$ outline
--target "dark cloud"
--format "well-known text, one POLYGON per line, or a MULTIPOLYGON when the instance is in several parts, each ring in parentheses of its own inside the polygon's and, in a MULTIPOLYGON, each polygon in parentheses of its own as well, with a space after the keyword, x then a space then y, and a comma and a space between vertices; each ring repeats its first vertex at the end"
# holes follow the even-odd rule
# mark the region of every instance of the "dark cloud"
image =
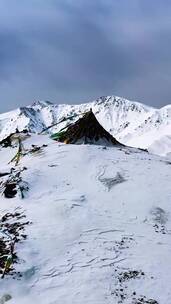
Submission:
POLYGON ((121 0, 74 0, 38 0, 20 1, 1 0, 0 7, 0 112, 8 110, 20 105, 28 104, 37 99, 46 99, 59 103, 77 103, 90 100, 101 95, 109 95, 114 94, 143 102, 158 107, 170 103, 170 96, 171 64, 170 60, 171 46, 171 3, 167 0, 162 2, 157 0, 133 0, 129 1, 121 0))

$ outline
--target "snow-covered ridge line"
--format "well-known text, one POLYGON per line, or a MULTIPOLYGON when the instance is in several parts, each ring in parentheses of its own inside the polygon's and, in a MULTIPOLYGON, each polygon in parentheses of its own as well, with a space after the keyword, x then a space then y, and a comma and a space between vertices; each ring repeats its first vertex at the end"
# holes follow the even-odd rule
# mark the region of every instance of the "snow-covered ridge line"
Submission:
MULTIPOLYGON (((65 117, 71 116, 75 114, 80 114, 85 112, 92 108, 96 117, 103 127, 121 142, 135 147, 148 148, 151 152, 163 155, 171 152, 171 105, 164 106, 160 109, 152 108, 141 103, 132 101, 116 96, 103 96, 91 102, 77 105, 72 105, 62 104, 60 105, 54 104, 48 101, 35 101, 32 105, 19 108, 16 110, 6 113, 0 115, 0 141, 18 128, 21 131, 25 129, 33 133, 39 133, 45 128, 55 123, 65 117)), ((51 132, 56 131, 63 127, 68 122, 66 122, 49 130, 51 132)), ((74 122, 77 118, 73 118, 74 122)))

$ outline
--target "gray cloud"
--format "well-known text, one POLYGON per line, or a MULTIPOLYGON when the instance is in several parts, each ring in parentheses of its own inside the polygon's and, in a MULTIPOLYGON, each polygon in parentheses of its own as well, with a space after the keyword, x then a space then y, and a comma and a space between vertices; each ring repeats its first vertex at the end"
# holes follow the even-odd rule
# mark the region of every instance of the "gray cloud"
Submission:
POLYGON ((129 1, 121 0, 96 0, 92 1, 74 0, 32 0, 26 1, 12 0, 1 0, 0 7, 0 112, 14 108, 20 105, 29 104, 36 99, 45 99, 60 103, 77 103, 90 100, 99 96, 114 94, 143 102, 158 107, 170 103, 170 95, 171 65, 170 61, 171 41, 171 22, 170 18, 171 4, 168 0, 162 2, 157 0, 133 0, 129 1))

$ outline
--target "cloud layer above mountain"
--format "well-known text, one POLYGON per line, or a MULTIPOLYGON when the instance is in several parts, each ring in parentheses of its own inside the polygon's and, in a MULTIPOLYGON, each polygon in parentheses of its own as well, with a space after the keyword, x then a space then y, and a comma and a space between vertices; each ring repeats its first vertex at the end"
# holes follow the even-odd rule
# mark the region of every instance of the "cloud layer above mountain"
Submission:
POLYGON ((171 102, 170 92, 171 66, 170 56, 171 50, 171 2, 167 0, 163 1, 153 0, 93 0, 38 0, 20 1, 0 0, 0 90, 0 112, 22 105, 31 103, 35 99, 47 99, 59 103, 77 103, 90 100, 102 95, 118 95, 159 107, 171 102))

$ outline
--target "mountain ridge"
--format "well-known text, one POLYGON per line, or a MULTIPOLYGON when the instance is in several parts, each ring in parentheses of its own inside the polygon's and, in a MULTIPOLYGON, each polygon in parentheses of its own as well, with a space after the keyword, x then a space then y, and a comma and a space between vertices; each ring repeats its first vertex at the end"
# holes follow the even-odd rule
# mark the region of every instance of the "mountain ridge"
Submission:
MULTIPOLYGON (((91 102, 75 105, 59 104, 54 104, 49 101, 37 101, 32 104, 6 113, 0 114, 0 140, 12 133, 18 128, 21 132, 25 129, 32 133, 39 133, 45 128, 59 121, 65 117, 76 116, 72 119, 73 123, 77 119, 77 115, 85 112, 92 108, 93 112, 100 123, 109 133, 122 143, 139 148, 148 148, 150 152, 162 155, 166 155, 171 152, 171 141, 170 137, 171 131, 171 105, 165 106, 159 109, 144 105, 143 103, 128 100, 124 98, 116 96, 102 96, 91 102), (165 142, 161 150, 160 143, 165 142)), ((59 125, 50 129, 50 133, 58 131, 69 122, 66 121, 59 125)))

